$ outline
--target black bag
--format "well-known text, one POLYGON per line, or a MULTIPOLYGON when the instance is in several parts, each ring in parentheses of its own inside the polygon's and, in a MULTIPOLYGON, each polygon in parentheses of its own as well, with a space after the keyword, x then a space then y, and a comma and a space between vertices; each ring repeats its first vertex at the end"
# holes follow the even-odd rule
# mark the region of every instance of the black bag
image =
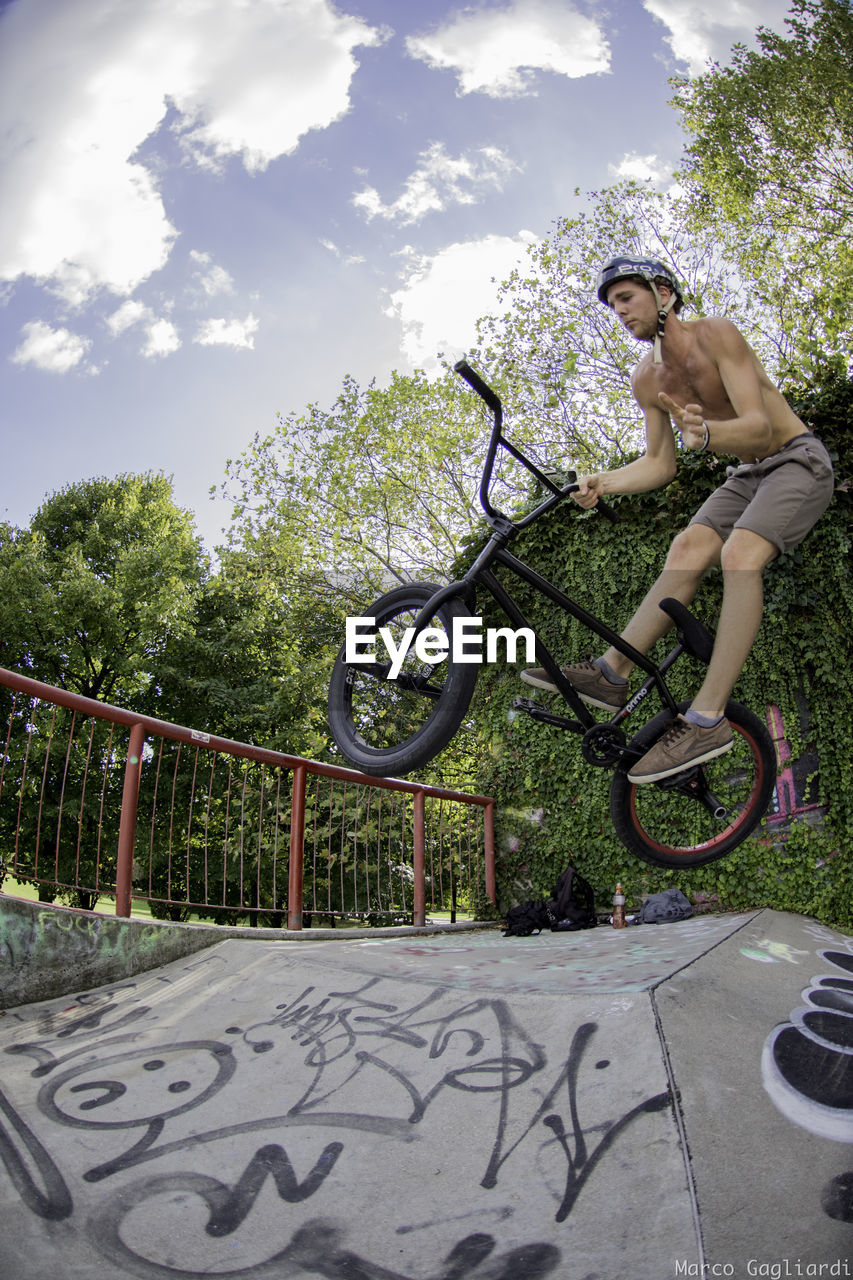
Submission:
POLYGON ((551 899, 547 901, 527 901, 511 908, 507 914, 504 936, 530 936, 547 928, 553 931, 571 931, 597 926, 592 886, 570 865, 557 879, 551 899))
POLYGON ((550 927, 550 919, 545 902, 528 900, 511 908, 507 914, 505 930, 503 936, 514 936, 525 937, 541 932, 543 928, 550 927))
POLYGON ((689 901, 682 891, 676 888, 672 888, 650 896, 644 903, 639 914, 640 923, 652 923, 656 924, 682 920, 692 916, 693 910, 689 901))
POLYGON ((551 919, 551 929, 555 931, 567 931, 593 927, 597 925, 593 890, 590 884, 571 864, 559 877, 555 885, 552 898, 547 905, 548 912, 551 919))

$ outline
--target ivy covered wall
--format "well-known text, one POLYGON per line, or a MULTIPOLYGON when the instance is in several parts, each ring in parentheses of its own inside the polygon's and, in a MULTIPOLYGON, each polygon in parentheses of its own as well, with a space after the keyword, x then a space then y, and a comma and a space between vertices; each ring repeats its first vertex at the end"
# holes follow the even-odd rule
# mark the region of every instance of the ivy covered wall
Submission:
MULTIPOLYGON (((699 868, 671 871, 645 864, 622 848, 610 825, 608 803, 611 771, 588 766, 581 757, 580 736, 535 721, 511 709, 514 698, 532 692, 517 677, 522 664, 483 666, 476 696, 477 721, 485 739, 478 789, 498 800, 498 883, 500 911, 525 898, 547 896, 559 871, 571 860, 593 884, 600 909, 609 903, 617 880, 626 888, 629 909, 647 894, 676 884, 695 902, 733 911, 766 906, 811 915, 836 926, 853 928, 853 516, 853 380, 829 373, 822 388, 789 397, 796 411, 828 446, 836 468, 836 495, 828 511, 802 545, 766 570, 763 626, 732 697, 767 718, 772 736, 780 736, 780 781, 771 811, 756 836, 723 859, 699 868)), ((659 491, 610 499, 620 518, 614 525, 568 501, 525 531, 512 544, 513 552, 618 631, 622 629, 661 568, 671 539, 724 477, 732 458, 680 453, 676 480, 659 491)), ((504 570, 497 571, 560 661, 571 661, 604 651, 597 637, 561 615, 504 570)), ((717 569, 705 577, 693 610, 712 630, 719 610, 723 578, 717 569)), ((669 676, 675 698, 689 698, 699 686, 704 667, 685 655, 669 676)), ((481 603, 485 625, 500 625, 505 621, 485 598, 481 603)), ((661 657, 672 644, 672 632, 655 651, 661 657)), ((639 712, 628 728, 641 728, 639 712)))

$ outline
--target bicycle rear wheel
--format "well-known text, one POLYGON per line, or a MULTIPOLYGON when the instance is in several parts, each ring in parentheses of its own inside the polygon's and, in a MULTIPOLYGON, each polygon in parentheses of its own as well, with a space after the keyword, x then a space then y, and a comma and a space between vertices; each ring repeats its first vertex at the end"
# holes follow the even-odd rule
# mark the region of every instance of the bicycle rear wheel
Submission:
MULTIPOLYGON (((777 776, 776 753, 768 732, 761 720, 744 706, 730 701, 725 710, 735 738, 731 751, 685 773, 658 783, 635 785, 626 778, 632 761, 621 761, 611 782, 610 801, 611 818, 619 838, 628 849, 650 863, 667 867, 700 866, 732 852, 757 826, 770 803, 777 776)), ((661 712, 629 744, 640 751, 647 751, 662 735, 671 720, 670 712, 661 712)), ((678 707, 683 712, 690 705, 687 701, 678 707)))
MULTIPOLYGON (((478 665, 454 662, 451 655, 435 665, 419 660, 412 644, 398 674, 393 679, 381 639, 377 640, 375 664, 347 664, 343 647, 336 658, 329 689, 329 723, 334 740, 348 761, 363 772, 375 775, 402 777, 427 763, 449 743, 464 719, 475 687, 478 665)), ((411 627, 422 607, 439 588, 430 583, 414 583, 399 587, 378 599, 365 614, 375 619, 376 634, 381 626, 388 628, 398 649, 406 628, 411 627)), ((427 625, 444 636, 449 651, 454 619, 472 616, 461 600, 454 598, 443 605, 427 625)))

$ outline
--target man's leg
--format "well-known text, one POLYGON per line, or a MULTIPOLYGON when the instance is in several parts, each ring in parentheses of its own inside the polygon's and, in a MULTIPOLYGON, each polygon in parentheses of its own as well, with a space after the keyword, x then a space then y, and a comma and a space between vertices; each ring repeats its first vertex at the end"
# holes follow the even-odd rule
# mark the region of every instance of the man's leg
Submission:
MULTIPOLYGON (((642 653, 647 653, 652 647, 672 626, 672 620, 659 606, 661 600, 671 596, 687 606, 693 601, 706 570, 721 562, 723 540, 708 525, 697 524, 689 526, 676 536, 670 548, 664 568, 620 636, 642 653)), ((627 677, 635 665, 617 650, 611 648, 602 657, 616 675, 627 677)))
MULTIPOLYGON (((663 570, 621 635, 630 644, 644 654, 672 627, 672 620, 658 605, 663 598, 672 597, 687 605, 692 601, 707 569, 719 563, 724 540, 707 525, 693 524, 677 535, 672 544, 663 570)), ((627 677, 635 664, 617 650, 611 648, 595 662, 574 663, 563 669, 585 702, 613 712, 628 701, 627 677)), ((521 679, 532 686, 556 693, 556 689, 546 671, 536 668, 522 672, 521 679)))
POLYGON ((727 702, 760 628, 763 609, 763 570, 778 554, 778 547, 761 536, 745 529, 735 529, 723 547, 721 561, 724 577, 724 594, 712 658, 703 684, 693 700, 691 709, 704 717, 712 719, 722 716, 727 702))
POLYGON ((734 741, 731 728, 724 716, 725 706, 760 627, 763 607, 762 569, 778 554, 775 544, 748 530, 733 530, 722 549, 721 562, 724 575, 724 596, 714 647, 705 681, 685 714, 673 722, 662 737, 629 771, 628 778, 635 783, 655 782, 722 755, 731 749, 734 741))

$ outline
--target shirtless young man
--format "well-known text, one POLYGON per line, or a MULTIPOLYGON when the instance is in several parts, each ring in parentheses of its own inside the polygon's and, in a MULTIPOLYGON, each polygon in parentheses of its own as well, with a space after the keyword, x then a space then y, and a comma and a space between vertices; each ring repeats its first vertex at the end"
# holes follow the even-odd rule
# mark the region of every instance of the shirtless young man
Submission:
MULTIPOLYGON (((826 449, 792 411, 737 328, 725 318, 680 319, 681 293, 671 270, 656 260, 620 256, 605 265, 598 280, 598 295, 635 338, 654 344, 634 372, 631 389, 645 416, 646 451, 639 459, 617 469, 582 477, 574 497, 583 508, 593 507, 603 495, 643 492, 668 484, 676 474, 675 426, 686 449, 735 455, 741 462, 674 539, 663 570, 621 636, 645 654, 673 623, 658 605, 666 596, 690 604, 707 569, 720 564, 724 577, 724 594, 712 657, 704 681, 684 716, 680 716, 627 776, 636 783, 657 781, 727 752, 734 743, 724 709, 759 629, 763 610, 762 570, 779 555, 800 543, 827 507, 833 494, 833 469, 826 449)), ((627 702, 631 661, 611 647, 599 660, 567 666, 564 672, 586 702, 615 712, 627 702)), ((543 669, 522 672, 523 681, 556 692, 543 669)))

